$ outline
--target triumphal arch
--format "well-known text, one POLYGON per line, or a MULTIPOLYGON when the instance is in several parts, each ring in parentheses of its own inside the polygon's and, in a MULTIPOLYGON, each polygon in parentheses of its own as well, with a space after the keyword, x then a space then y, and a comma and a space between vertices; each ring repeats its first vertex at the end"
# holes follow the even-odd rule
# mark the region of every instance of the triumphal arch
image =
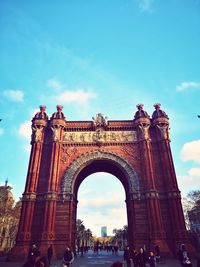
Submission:
POLYGON ((26 256, 31 243, 36 243, 42 253, 46 253, 49 244, 53 245, 56 257, 62 255, 67 244, 75 248, 76 231, 77 195, 80 185, 87 176, 96 172, 108 172, 120 180, 125 190, 128 227, 128 241, 131 247, 139 248, 145 244, 148 249, 152 248, 155 244, 159 245, 162 252, 168 254, 175 252, 179 244, 188 242, 181 202, 180 192, 178 188, 170 146, 169 127, 169 119, 165 112, 160 108, 160 104, 154 104, 155 109, 151 117, 143 109, 143 105, 139 104, 133 120, 109 120, 100 113, 95 116, 91 121, 68 121, 65 117, 61 106, 57 106, 57 111, 49 118, 45 110, 46 106, 40 106, 40 110, 32 120, 31 152, 25 189, 22 199, 22 205, 21 218, 15 247, 12 252, 13 257, 26 256))

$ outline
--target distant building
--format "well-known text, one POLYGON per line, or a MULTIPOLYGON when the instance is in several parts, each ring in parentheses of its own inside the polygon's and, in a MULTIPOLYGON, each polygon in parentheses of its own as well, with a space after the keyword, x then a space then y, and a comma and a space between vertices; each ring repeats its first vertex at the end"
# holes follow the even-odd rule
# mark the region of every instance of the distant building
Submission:
POLYGON ((101 237, 107 237, 107 227, 106 226, 102 226, 101 229, 101 237))

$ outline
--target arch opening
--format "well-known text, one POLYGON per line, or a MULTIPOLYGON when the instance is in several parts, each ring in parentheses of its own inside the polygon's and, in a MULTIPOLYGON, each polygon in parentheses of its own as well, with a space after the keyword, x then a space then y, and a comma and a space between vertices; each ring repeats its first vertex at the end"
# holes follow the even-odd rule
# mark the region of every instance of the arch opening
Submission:
POLYGON ((113 229, 122 229, 127 223, 127 216, 125 198, 125 190, 122 184, 117 177, 108 173, 104 172, 97 172, 86 177, 86 178, 81 184, 78 190, 77 218, 83 221, 84 225, 92 231, 93 236, 102 237, 101 227, 105 226, 107 231, 106 232, 107 236, 113 236, 113 229))
POLYGON ((132 194, 136 196, 139 195, 139 180, 138 176, 136 172, 130 164, 124 159, 116 154, 105 151, 97 150, 96 151, 92 151, 84 154, 72 162, 72 163, 67 170, 64 175, 62 186, 62 192, 64 199, 67 194, 75 195, 73 196, 77 199, 77 192, 80 185, 85 178, 89 175, 98 172, 106 172, 111 174, 115 176, 120 180, 124 187, 126 194, 126 198, 132 194))

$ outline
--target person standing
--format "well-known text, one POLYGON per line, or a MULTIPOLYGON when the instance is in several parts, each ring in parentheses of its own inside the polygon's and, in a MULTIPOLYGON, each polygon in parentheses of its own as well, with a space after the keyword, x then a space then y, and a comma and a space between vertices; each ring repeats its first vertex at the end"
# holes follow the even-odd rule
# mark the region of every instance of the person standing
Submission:
POLYGON ((138 254, 137 250, 133 250, 132 258, 133 264, 134 267, 138 267, 138 254))
POLYGON ((127 267, 131 267, 131 257, 132 259, 131 251, 129 246, 126 246, 125 250, 124 251, 124 260, 126 263, 127 267))
POLYGON ((53 250, 52 245, 50 245, 47 250, 47 256, 49 264, 50 265, 51 264, 51 260, 53 255, 53 250))
POLYGON ((65 251, 64 254, 63 258, 64 264, 68 267, 71 265, 74 260, 74 254, 72 250, 71 250, 69 246, 67 246, 65 251))
POLYGON ((188 252, 187 252, 186 248, 184 244, 183 243, 180 247, 179 252, 179 258, 180 262, 183 267, 192 267, 192 263, 188 252))
POLYGON ((145 267, 146 261, 146 254, 143 249, 144 248, 140 248, 140 250, 137 256, 137 260, 138 264, 139 267, 145 267))
POLYGON ((151 250, 149 253, 148 262, 150 266, 151 267, 156 267, 157 263, 156 265, 156 258, 153 252, 151 250))

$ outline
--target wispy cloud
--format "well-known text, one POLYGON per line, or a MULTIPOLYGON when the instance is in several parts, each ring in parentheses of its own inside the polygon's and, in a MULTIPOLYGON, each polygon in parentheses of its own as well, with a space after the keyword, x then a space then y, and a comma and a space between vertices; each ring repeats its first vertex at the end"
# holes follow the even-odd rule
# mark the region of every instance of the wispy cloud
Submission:
MULTIPOLYGON (((192 176, 199 176, 200 178, 200 168, 191 168, 188 172, 189 175, 192 176)), ((199 183, 199 185, 200 185, 200 184, 199 183)))
POLYGON ((0 135, 1 137, 4 133, 5 132, 3 128, 0 128, 0 135))
POLYGON ((31 121, 33 117, 39 110, 40 109, 34 109, 34 110, 29 111, 30 119, 20 124, 17 130, 17 133, 20 138, 24 141, 23 146, 24 151, 28 153, 30 153, 30 148, 31 148, 30 144, 32 131, 31 128, 31 121))
POLYGON ((19 90, 5 90, 3 93, 4 96, 10 100, 14 102, 23 102, 24 100, 24 95, 23 91, 19 90))
POLYGON ((141 12, 152 12, 153 10, 153 8, 154 0, 139 0, 137 1, 138 5, 138 6, 141 12))
POLYGON ((176 86, 176 90, 179 91, 183 91, 191 89, 200 89, 200 83, 198 82, 190 81, 188 82, 183 82, 179 85, 176 86))
POLYGON ((56 96, 55 95, 55 99, 61 103, 75 103, 79 104, 86 105, 88 104, 89 100, 96 98, 96 94, 93 92, 89 90, 81 89, 77 89, 79 90, 71 91, 67 91, 67 90, 61 93, 60 95, 56 96))
POLYGON ((120 207, 117 208, 107 209, 105 214, 97 210, 96 211, 92 210, 88 211, 86 216, 85 217, 83 212, 78 214, 78 218, 82 220, 83 220, 84 224, 86 227, 91 229, 93 234, 99 236, 100 236, 101 226, 107 226, 108 234, 108 235, 112 235, 113 229, 117 228, 118 229, 122 228, 123 226, 127 224, 126 206, 122 208, 120 207))
POLYGON ((21 124, 20 125, 18 131, 19 136, 24 139, 27 140, 31 141, 30 140, 31 134, 31 121, 27 121, 21 124))
POLYGON ((194 140, 196 141, 192 141, 184 144, 181 150, 181 151, 180 155, 182 160, 185 161, 193 161, 199 163, 200 163, 200 140, 194 140))
POLYGON ((179 186, 180 191, 185 195, 189 192, 198 188, 199 188, 200 182, 200 168, 193 168, 189 170, 187 175, 182 176, 178 176, 177 179, 179 186))
POLYGON ((53 96, 53 100, 63 104, 68 103, 72 103, 84 105, 88 105, 89 101, 95 98, 96 98, 96 93, 91 89, 77 88, 79 89, 69 89, 59 81, 57 79, 53 78, 47 81, 47 86, 55 90, 59 90, 60 92, 60 93, 53 96))
POLYGON ((119 192, 110 192, 110 195, 107 191, 103 197, 95 197, 95 196, 85 199, 81 199, 78 206, 78 217, 83 220, 86 227, 91 229, 94 234, 100 236, 100 232, 101 226, 107 226, 108 230, 108 234, 111 235, 114 228, 121 228, 127 223, 127 219, 126 208, 124 200, 124 194, 118 191, 119 192))
POLYGON ((47 86, 57 91, 58 90, 62 88, 62 86, 60 82, 55 78, 51 78, 53 79, 49 79, 47 82, 47 86))
MULTIPOLYGON (((180 190, 186 194, 190 191, 192 190, 196 190, 196 188, 199 188, 200 182, 200 167, 194 167, 196 168, 191 168, 188 170, 186 175, 182 176, 177 176, 180 190)), ((192 161, 198 163, 200 163, 200 140, 195 140, 184 144, 183 146, 180 154, 181 158, 184 162, 188 161, 192 161)))

